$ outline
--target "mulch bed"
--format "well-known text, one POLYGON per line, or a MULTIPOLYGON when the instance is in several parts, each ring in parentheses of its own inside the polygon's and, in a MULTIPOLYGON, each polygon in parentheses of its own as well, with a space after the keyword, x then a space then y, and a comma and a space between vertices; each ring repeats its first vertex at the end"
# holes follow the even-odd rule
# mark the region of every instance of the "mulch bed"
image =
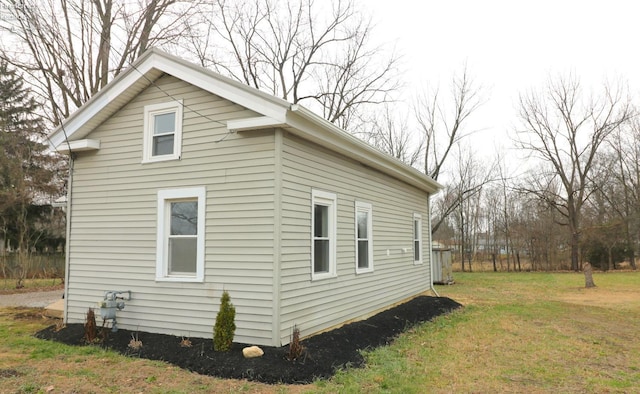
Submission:
MULTIPOLYGON (((224 378, 245 379, 267 383, 304 384, 309 383, 316 379, 330 378, 337 370, 348 367, 360 367, 365 363, 361 351, 390 344, 395 337, 416 324, 428 321, 438 316, 460 308, 460 304, 448 298, 421 296, 408 302, 382 312, 366 320, 355 322, 301 341, 306 350, 303 356, 293 361, 286 360, 288 346, 280 347, 261 346, 265 354, 260 358, 245 359, 242 354, 242 348, 251 345, 234 343, 230 352, 217 352, 213 350, 212 339, 190 338, 191 347, 182 347, 180 337, 119 329, 117 333, 108 332, 108 336, 101 345, 126 355, 154 360, 161 360, 200 374, 224 378), (142 343, 142 347, 136 350, 128 346, 135 335, 142 343)), ((36 337, 48 340, 53 340, 72 345, 84 345, 83 341, 84 329, 82 324, 71 324, 59 331, 55 331, 55 326, 49 327, 37 333, 36 337)))

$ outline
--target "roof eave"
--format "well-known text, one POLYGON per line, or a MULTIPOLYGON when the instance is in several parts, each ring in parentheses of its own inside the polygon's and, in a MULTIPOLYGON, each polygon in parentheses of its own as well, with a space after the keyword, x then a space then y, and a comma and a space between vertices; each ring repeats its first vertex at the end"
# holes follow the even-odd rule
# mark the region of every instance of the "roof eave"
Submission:
MULTIPOLYGON (((109 103, 129 89, 138 81, 143 80, 147 83, 139 85, 139 91, 141 91, 152 83, 155 78, 151 75, 147 75, 152 69, 149 58, 156 53, 153 49, 145 52, 128 68, 119 74, 103 88, 93 96, 79 108, 68 116, 57 128, 50 133, 48 138, 53 149, 57 148, 66 140, 72 140, 85 137, 87 133, 74 138, 74 134, 79 130, 81 130, 105 108, 109 103)), ((134 96, 140 92, 135 92, 134 96)))
POLYGON ((287 124, 294 128, 294 133, 298 130, 303 137, 337 152, 356 159, 366 165, 388 174, 431 194, 436 193, 444 187, 426 175, 396 159, 380 151, 324 119, 301 105, 291 105, 290 113, 287 117, 287 124), (311 126, 299 120, 303 120, 318 128, 314 130, 311 126))
POLYGON ((118 105, 114 104, 116 99, 123 95, 134 97, 143 90, 152 84, 163 73, 169 74, 233 102, 266 116, 278 119, 283 117, 290 105, 286 100, 273 96, 169 54, 155 48, 151 48, 142 54, 139 58, 72 114, 57 128, 48 137, 53 148, 59 147, 64 141, 85 138, 89 132, 119 109, 118 105))

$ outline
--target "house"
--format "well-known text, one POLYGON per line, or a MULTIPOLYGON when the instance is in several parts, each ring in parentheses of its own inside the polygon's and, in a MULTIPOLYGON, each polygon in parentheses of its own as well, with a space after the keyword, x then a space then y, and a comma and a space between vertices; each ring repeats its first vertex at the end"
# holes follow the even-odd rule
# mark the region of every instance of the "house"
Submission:
POLYGON ((152 48, 53 131, 49 140, 58 151, 71 152, 72 161, 68 192, 68 219, 65 322, 83 323, 88 307, 95 307, 107 291, 131 291, 131 298, 116 315, 120 328, 193 337, 211 337, 222 291, 227 290, 236 309, 236 342, 278 346, 288 343, 294 324, 304 337, 367 316, 418 295, 431 287, 430 264, 429 198, 441 186, 423 174, 374 149, 301 106, 294 105, 152 48))

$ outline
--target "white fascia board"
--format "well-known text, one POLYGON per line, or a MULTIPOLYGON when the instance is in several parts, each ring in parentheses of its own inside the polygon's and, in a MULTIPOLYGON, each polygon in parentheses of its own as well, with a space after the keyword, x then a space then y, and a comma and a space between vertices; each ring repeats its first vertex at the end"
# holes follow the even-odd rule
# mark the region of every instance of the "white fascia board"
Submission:
MULTIPOLYGON (((102 111, 113 101, 147 75, 153 69, 166 73, 216 95, 247 108, 259 114, 277 119, 283 119, 290 105, 287 101, 260 91, 256 89, 154 48, 147 51, 130 66, 64 121, 63 126, 59 127, 50 134, 49 139, 53 147, 59 148, 66 139, 73 140, 75 133, 102 111)), ((153 82, 148 80, 149 86, 153 82)))
POLYGON ((290 105, 288 102, 266 94, 256 89, 222 76, 204 68, 172 57, 172 56, 164 54, 158 56, 156 67, 166 73, 174 76, 202 89, 249 109, 262 115, 274 118, 282 118, 290 105))
POLYGON ((266 116, 262 116, 260 117, 256 117, 240 119, 233 120, 227 121, 227 126, 228 130, 235 132, 250 130, 256 130, 268 128, 281 127, 285 126, 284 116, 280 119, 276 119, 266 116))
POLYGON ((57 147, 57 151, 61 153, 69 153, 69 151, 74 152, 85 151, 100 150, 100 140, 92 139, 84 139, 82 140, 78 140, 70 141, 67 143, 63 141, 62 144, 57 147))
POLYGON ((85 124, 104 109, 111 102, 128 89, 146 74, 152 68, 150 62, 145 61, 150 57, 143 55, 139 60, 139 64, 134 64, 115 78, 88 101, 72 114, 64 121, 62 126, 60 126, 50 134, 49 139, 52 146, 60 149, 65 139, 72 140, 75 133, 85 124))
POLYGON ((364 164, 419 188, 431 194, 436 193, 444 187, 426 175, 394 158, 383 153, 305 108, 297 104, 291 106, 290 116, 287 117, 287 124, 294 128, 290 132, 297 133, 302 137, 359 161, 364 164))

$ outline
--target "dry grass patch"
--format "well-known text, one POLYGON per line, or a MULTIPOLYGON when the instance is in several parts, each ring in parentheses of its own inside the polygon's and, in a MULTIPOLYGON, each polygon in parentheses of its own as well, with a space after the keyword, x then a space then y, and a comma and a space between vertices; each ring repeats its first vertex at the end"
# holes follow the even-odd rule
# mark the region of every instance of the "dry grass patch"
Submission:
POLYGON ((583 291, 584 281, 582 274, 514 273, 481 273, 465 274, 455 273, 456 285, 436 288, 440 294, 466 304, 465 308, 425 324, 400 337, 393 345, 367 354, 368 368, 341 373, 330 383, 319 385, 319 389, 326 392, 389 392, 440 393, 463 392, 590 393, 635 393, 640 385, 640 342, 636 335, 640 322, 640 307, 624 296, 631 289, 640 289, 640 275, 633 273, 596 275, 596 292, 583 291))
POLYGON ((22 283, 24 287, 17 289, 15 287, 16 281, 13 279, 0 279, 0 295, 7 294, 24 293, 36 291, 45 291, 60 290, 64 289, 64 285, 60 279, 25 279, 22 283))
POLYGON ((557 299, 565 302, 579 305, 630 310, 640 310, 640 289, 636 288, 630 288, 626 286, 611 284, 611 280, 608 276, 605 280, 601 280, 601 285, 591 289, 582 288, 574 289, 574 291, 568 291, 558 295, 557 299))

